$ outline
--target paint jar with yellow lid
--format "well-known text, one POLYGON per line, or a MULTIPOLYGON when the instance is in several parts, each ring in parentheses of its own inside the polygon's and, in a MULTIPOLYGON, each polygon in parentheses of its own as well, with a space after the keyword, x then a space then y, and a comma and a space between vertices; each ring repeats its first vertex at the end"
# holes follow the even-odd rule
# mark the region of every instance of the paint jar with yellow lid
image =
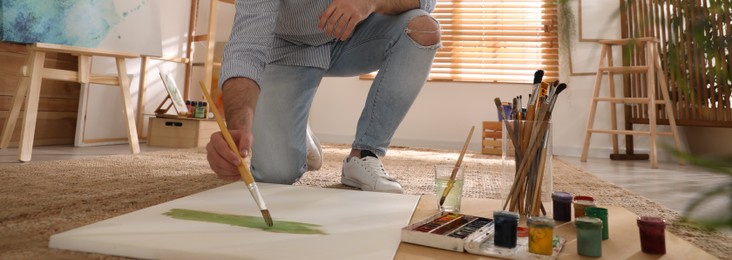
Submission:
POLYGON ((543 255, 553 255, 553 237, 554 221, 552 218, 537 216, 533 216, 528 218, 529 238, 529 252, 531 253, 543 255))

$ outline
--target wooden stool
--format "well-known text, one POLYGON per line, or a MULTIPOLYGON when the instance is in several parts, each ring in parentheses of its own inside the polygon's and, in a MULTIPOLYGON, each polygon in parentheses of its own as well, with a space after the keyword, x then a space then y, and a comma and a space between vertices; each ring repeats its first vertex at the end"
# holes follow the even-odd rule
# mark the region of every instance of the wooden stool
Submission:
POLYGON ((0 149, 8 147, 25 96, 25 106, 19 148, 19 160, 23 162, 30 161, 32 152, 42 79, 49 79, 78 82, 83 84, 90 83, 119 86, 123 105, 122 109, 126 117, 128 131, 128 137, 131 151, 134 155, 140 151, 136 130, 126 69, 125 58, 139 58, 139 55, 85 48, 43 43, 36 43, 29 46, 28 59, 22 73, 18 88, 7 120, 0 139, 0 149), (46 53, 64 53, 73 55, 78 57, 78 71, 45 68, 44 65, 46 53), (117 76, 107 76, 92 74, 91 69, 91 56, 111 57, 116 59, 117 71, 117 76))
POLYGON ((590 140, 592 133, 606 133, 612 135, 613 154, 619 153, 617 134, 632 135, 648 135, 650 139, 650 148, 649 155, 652 168, 657 168, 656 135, 672 136, 677 150, 681 149, 674 114, 670 102, 667 83, 658 52, 657 40, 650 37, 643 38, 612 40, 599 40, 602 47, 590 110, 582 152, 580 160, 586 163, 590 140), (618 130, 615 105, 619 103, 626 104, 646 104, 649 122, 649 131, 618 130), (614 73, 637 73, 644 74, 647 82, 647 97, 615 97, 614 73), (613 66, 612 46, 618 46, 629 45, 634 43, 637 53, 643 48, 646 56, 641 57, 646 63, 642 66, 613 66), (611 130, 594 129, 593 126, 598 102, 610 102, 611 130), (669 118, 670 132, 656 132, 656 114, 660 104, 669 118), (599 97, 602 80, 602 76, 606 73, 608 74, 609 88, 609 97, 599 97), (658 80, 662 99, 658 99, 656 88, 656 76, 658 80))

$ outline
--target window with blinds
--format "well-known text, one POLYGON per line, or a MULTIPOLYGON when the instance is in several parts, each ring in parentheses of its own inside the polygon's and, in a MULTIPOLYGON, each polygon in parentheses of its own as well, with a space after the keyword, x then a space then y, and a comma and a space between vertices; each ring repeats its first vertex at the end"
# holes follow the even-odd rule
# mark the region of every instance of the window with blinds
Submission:
POLYGON ((489 82, 504 83, 531 83, 535 71, 540 69, 545 71, 545 78, 558 78, 559 65, 556 0, 498 0, 452 1, 438 0, 435 11, 431 14, 441 23, 442 47, 438 51, 428 80, 441 81, 489 82))

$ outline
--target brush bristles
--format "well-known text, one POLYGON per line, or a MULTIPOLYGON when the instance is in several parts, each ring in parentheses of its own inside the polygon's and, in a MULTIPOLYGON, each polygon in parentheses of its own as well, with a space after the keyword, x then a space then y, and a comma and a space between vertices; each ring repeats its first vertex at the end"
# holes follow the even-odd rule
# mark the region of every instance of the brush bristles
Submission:
POLYGON ((266 208, 265 210, 261 210, 261 213, 264 219, 266 224, 270 227, 274 226, 273 225, 273 221, 271 216, 268 210, 266 208))
POLYGON ((534 75, 533 84, 537 84, 541 82, 544 75, 544 71, 542 70, 537 70, 534 75))

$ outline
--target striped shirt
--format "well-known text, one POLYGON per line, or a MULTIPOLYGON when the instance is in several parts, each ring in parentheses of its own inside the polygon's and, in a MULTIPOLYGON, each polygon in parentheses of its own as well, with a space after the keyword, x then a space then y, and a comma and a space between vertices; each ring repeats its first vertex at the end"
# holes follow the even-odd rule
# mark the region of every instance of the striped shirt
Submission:
MULTIPOLYGON (((244 77, 249 78, 259 83, 263 71, 266 64, 271 63, 290 65, 315 67, 327 69, 330 62, 330 46, 336 39, 327 35, 318 27, 320 16, 332 0, 282 0, 278 1, 264 0, 236 0, 236 13, 232 32, 229 41, 224 50, 219 84, 220 88, 227 79, 234 77, 244 77)), ((430 12, 434 9, 436 0, 420 0, 420 9, 430 12)))

